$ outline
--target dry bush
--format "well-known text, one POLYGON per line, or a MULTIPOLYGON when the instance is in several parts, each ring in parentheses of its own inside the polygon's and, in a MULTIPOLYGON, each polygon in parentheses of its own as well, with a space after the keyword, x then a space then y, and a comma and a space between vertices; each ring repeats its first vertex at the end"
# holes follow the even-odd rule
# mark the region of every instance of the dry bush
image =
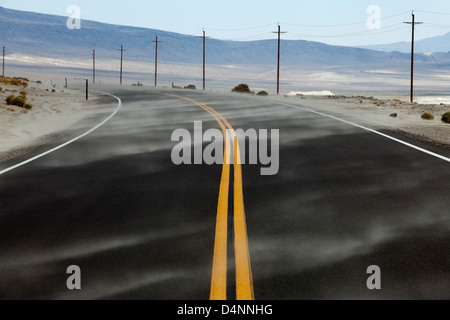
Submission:
POLYGON ((445 113, 442 117, 442 121, 446 123, 450 123, 450 112, 445 113))
POLYGON ((425 113, 420 117, 424 120, 433 120, 435 119, 434 115, 433 115, 430 113, 425 113))

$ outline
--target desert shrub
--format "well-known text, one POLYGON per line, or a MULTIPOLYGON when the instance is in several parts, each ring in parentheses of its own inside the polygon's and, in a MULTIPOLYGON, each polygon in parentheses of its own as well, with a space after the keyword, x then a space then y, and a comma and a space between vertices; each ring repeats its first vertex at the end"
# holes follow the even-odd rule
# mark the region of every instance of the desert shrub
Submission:
POLYGON ((3 89, 4 88, 0 87, 0 91, 3 91, 3 89))
POLYGON ((8 105, 12 105, 12 101, 16 98, 14 95, 9 95, 6 99, 7 106, 8 105))
POLYGON ((16 106, 21 107, 23 108, 26 104, 26 98, 21 96, 17 97, 15 97, 11 102, 11 104, 16 106))
POLYGON ((424 120, 434 120, 434 115, 433 115, 430 113, 425 113, 420 117, 424 120))
POLYGON ((246 93, 252 93, 252 92, 247 84, 240 84, 231 90, 233 91, 231 92, 246 93))
POLYGON ((16 78, 4 77, 0 77, 0 83, 3 83, 7 85, 15 86, 19 87, 22 86, 26 88, 28 85, 29 84, 25 81, 22 81, 22 78, 16 78))
POLYGON ((42 84, 42 81, 39 80, 35 82, 38 84, 42 84))
POLYGON ((27 103, 26 97, 22 96, 19 96, 17 97, 13 95, 11 95, 7 97, 6 100, 7 105, 12 105, 27 109, 28 110, 32 109, 33 107, 31 104, 27 103))
POLYGON ((258 93, 257 96, 268 96, 269 95, 268 92, 264 91, 262 91, 258 93))
POLYGON ((21 96, 26 97, 27 97, 27 95, 28 93, 24 91, 21 91, 20 94, 21 96))
POLYGON ((8 85, 9 84, 13 86, 20 86, 22 82, 20 80, 16 79, 11 79, 8 81, 8 85))
POLYGON ((446 123, 450 123, 450 112, 445 113, 442 117, 442 121, 446 123))
POLYGON ((196 90, 196 86, 191 84, 187 86, 186 85, 185 89, 196 90))

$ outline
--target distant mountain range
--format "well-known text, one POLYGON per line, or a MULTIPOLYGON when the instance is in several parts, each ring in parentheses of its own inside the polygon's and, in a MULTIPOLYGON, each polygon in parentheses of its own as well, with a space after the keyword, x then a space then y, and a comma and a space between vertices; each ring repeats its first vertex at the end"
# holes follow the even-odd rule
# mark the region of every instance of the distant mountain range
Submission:
MULTIPOLYGON (((0 7, 0 46, 7 46, 7 54, 13 54, 54 58, 77 59, 90 59, 93 49, 96 49, 98 59, 116 59, 121 56, 118 50, 122 44, 126 51, 126 58, 135 61, 154 61, 154 40, 157 35, 160 41, 159 56, 161 61, 192 64, 202 64, 202 38, 152 29, 113 25, 83 20, 81 26, 81 30, 69 30, 66 25, 67 17, 12 10, 0 7)), ((312 68, 337 66, 361 68, 383 68, 388 62, 392 68, 400 64, 403 68, 410 58, 408 53, 393 53, 371 49, 385 50, 390 47, 377 46, 370 49, 327 45, 322 43, 298 40, 284 40, 282 44, 282 62, 284 66, 299 66, 312 68)), ((269 40, 242 42, 207 39, 207 60, 209 64, 232 65, 276 65, 277 40, 269 40)), ((431 39, 426 43, 432 48, 440 48, 445 52, 450 51, 450 34, 440 38, 431 39)), ((417 63, 432 64, 434 57, 424 54, 417 54, 417 63)), ((437 54, 441 65, 450 65, 450 53, 448 54, 437 54)), ((390 45, 393 50, 408 52, 400 49, 407 45, 390 45)))
MULTIPOLYGON (((415 48, 418 52, 429 53, 450 52, 450 33, 440 36, 425 39, 421 40, 415 42, 415 48)), ((384 51, 389 52, 396 51, 404 53, 408 53, 411 52, 411 42, 398 42, 396 43, 379 45, 365 46, 363 48, 374 50, 384 51)))

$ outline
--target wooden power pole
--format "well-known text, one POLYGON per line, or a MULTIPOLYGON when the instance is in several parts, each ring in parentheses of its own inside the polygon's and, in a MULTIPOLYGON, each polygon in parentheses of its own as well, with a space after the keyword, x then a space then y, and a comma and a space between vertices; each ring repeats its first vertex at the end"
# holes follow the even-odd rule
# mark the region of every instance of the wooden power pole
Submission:
POLYGON ((206 33, 203 29, 203 37, 202 35, 203 43, 203 90, 206 90, 206 40, 208 37, 207 38, 206 33))
POLYGON ((93 84, 95 84, 96 80, 96 52, 97 51, 93 50, 93 84))
POLYGON ((203 90, 207 89, 206 88, 206 34, 204 30, 203 32, 203 90))
POLYGON ((280 67, 281 49, 281 34, 284 34, 288 32, 281 32, 281 27, 282 26, 278 25, 278 31, 272 33, 277 33, 278 35, 278 47, 277 72, 277 95, 281 94, 280 93, 280 67))
POLYGON ((124 51, 123 46, 124 45, 121 45, 121 49, 118 49, 121 51, 121 55, 120 70, 120 85, 124 84, 123 83, 123 57, 125 49, 124 51))
POLYGON ((5 77, 5 48, 3 45, 3 57, 2 72, 2 76, 5 77))
POLYGON ((151 42, 155 43, 155 87, 157 87, 158 68, 158 45, 161 41, 158 40, 158 36, 156 36, 156 40, 151 42))
POLYGON ((412 104, 414 101, 414 59, 415 33, 415 25, 422 24, 424 23, 422 22, 416 22, 414 12, 412 12, 412 22, 404 22, 407 24, 411 24, 412 26, 412 40, 411 59, 411 77, 410 96, 410 100, 412 104))

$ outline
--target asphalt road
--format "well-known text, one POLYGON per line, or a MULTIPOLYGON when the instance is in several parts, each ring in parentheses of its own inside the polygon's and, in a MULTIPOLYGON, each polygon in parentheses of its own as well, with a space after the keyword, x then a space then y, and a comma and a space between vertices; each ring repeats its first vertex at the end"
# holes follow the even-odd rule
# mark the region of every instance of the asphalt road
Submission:
MULTIPOLYGON (((256 300, 339 299, 450 299, 450 163, 400 143, 333 118, 285 105, 270 99, 220 93, 169 90, 165 92, 194 100, 210 108, 209 112, 190 101, 178 97, 158 94, 148 89, 111 90, 122 102, 121 109, 106 123, 93 132, 63 148, 0 176, 0 299, 107 299, 208 300, 211 296, 213 261, 217 248, 218 208, 219 192, 223 183, 223 165, 174 165, 170 154, 177 143, 170 140, 174 130, 182 128, 194 133, 194 121, 203 121, 204 130, 221 128, 211 109, 222 116, 235 129, 280 129, 280 170, 276 176, 261 176, 261 165, 242 165, 242 177, 252 289, 256 300), (82 290, 67 290, 67 270, 70 265, 80 266, 82 290), (381 273, 381 290, 369 290, 367 268, 373 265, 379 266, 381 273)), ((235 245, 232 238, 239 232, 233 218, 235 214, 236 167, 230 166, 228 232, 226 298, 237 299, 235 245)), ((47 151, 86 132, 111 114, 117 106, 115 98, 109 98, 112 104, 102 119, 87 120, 84 128, 72 131, 20 158, 0 165, 0 171, 47 151)), ((386 132, 391 136, 449 158, 449 151, 386 132)), ((345 115, 336 115, 331 109, 330 114, 345 120, 345 115)))

